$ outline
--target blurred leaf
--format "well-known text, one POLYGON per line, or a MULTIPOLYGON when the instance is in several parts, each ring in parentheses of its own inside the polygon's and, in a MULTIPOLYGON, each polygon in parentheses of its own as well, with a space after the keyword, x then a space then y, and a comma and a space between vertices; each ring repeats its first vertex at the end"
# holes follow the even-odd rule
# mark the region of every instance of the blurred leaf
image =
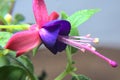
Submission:
POLYGON ((20 24, 18 25, 0 25, 0 29, 4 29, 8 31, 9 32, 13 32, 11 33, 17 32, 23 30, 28 30, 30 26, 29 24, 20 24))
POLYGON ((39 48, 40 47, 36 47, 31 51, 33 52, 33 56, 35 56, 36 55, 39 48))
MULTIPOLYGON (((26 56, 24 56, 24 55, 17 58, 16 57, 15 58, 16 54, 15 52, 10 52, 7 56, 8 61, 9 59, 10 64, 8 65, 13 66, 17 66, 24 69, 24 70, 27 74, 28 78, 30 78, 32 80, 37 80, 35 75, 34 74, 34 70, 33 65, 30 59, 26 56)), ((25 79, 28 80, 30 79, 25 79)), ((24 75, 24 74, 23 73, 23 75, 24 75)), ((24 79, 23 78, 23 80, 24 80, 24 79)))
POLYGON ((70 21, 72 28, 75 27, 77 27, 86 21, 97 12, 100 10, 97 9, 91 9, 87 10, 81 10, 75 13, 66 19, 69 21, 70 21))
MULTIPOLYGON (((76 28, 72 28, 70 32, 70 36, 79 36, 79 33, 77 28, 75 27, 76 28)), ((79 50, 73 47, 68 45, 66 49, 67 51, 68 49, 70 53, 73 54, 77 52, 79 50)))
POLYGON ((73 76, 71 80, 92 80, 84 75, 75 75, 77 76, 73 76))
POLYGON ((68 17, 68 16, 65 12, 61 12, 61 19, 67 19, 68 17))
POLYGON ((6 56, 2 55, 4 56, 0 56, 0 67, 3 66, 10 64, 9 61, 6 56))
POLYGON ((41 75, 37 78, 39 78, 39 80, 46 80, 47 74, 44 70, 43 70, 41 75))
POLYGON ((3 17, 3 16, 0 15, 0 23, 1 21, 0 25, 1 23, 6 24, 7 24, 7 23, 3 17))
POLYGON ((24 69, 20 67, 16 66, 14 66, 8 65, 10 66, 6 66, 0 67, 0 79, 3 80, 26 80, 26 78, 28 75, 24 69))
POLYGON ((9 53, 9 50, 5 49, 0 49, 0 56, 3 56, 9 53))
POLYGON ((9 50, 9 55, 8 53, 7 57, 10 62, 10 65, 20 66, 27 69, 28 70, 32 73, 34 72, 33 65, 30 59, 29 58, 29 57, 23 55, 16 58, 16 52, 10 51, 9 50))
POLYGON ((0 15, 3 16, 9 12, 11 3, 11 0, 3 0, 5 1, 1 0, 0 1, 0 15))
POLYGON ((0 32, 0 46, 3 47, 5 46, 7 42, 10 38, 12 35, 12 33, 6 32, 0 32))
POLYGON ((32 50, 33 54, 34 57, 36 55, 38 50, 41 45, 42 44, 39 45, 32 50))
POLYGON ((15 16, 15 20, 18 22, 23 21, 25 19, 23 15, 21 14, 16 14, 15 16))
POLYGON ((16 59, 21 63, 32 73, 34 72, 33 64, 32 63, 30 59, 26 56, 21 56, 16 59))

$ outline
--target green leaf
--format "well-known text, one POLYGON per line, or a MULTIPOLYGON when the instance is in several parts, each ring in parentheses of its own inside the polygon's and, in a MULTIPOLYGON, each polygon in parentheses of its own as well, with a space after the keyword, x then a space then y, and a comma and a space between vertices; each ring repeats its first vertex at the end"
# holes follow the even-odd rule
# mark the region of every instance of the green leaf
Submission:
POLYGON ((82 10, 75 13, 66 19, 69 21, 70 21, 72 28, 75 27, 77 27, 86 21, 97 12, 100 10, 98 9, 91 9, 87 10, 82 10))
POLYGON ((0 56, 3 56, 9 53, 9 50, 7 49, 0 49, 0 56))
MULTIPOLYGON (((70 32, 70 36, 79 36, 79 33, 77 28, 75 27, 73 28, 72 28, 70 32)), ((67 51, 68 49, 70 53, 73 54, 77 52, 79 50, 73 47, 68 45, 66 49, 67 51)))
POLYGON ((79 36, 79 32, 77 28, 75 27, 76 28, 72 28, 70 32, 70 36, 79 36))
POLYGON ((6 32, 0 32, 0 46, 3 47, 5 46, 7 42, 10 38, 12 35, 12 33, 6 32))
POLYGON ((17 14, 16 13, 15 18, 19 23, 19 21, 23 21, 25 19, 23 15, 21 14, 17 14))
POLYGON ((0 25, 2 23, 3 24, 7 24, 7 23, 3 17, 3 16, 0 15, 0 25))
MULTIPOLYGON (((36 80, 36 75, 35 77, 33 65, 30 59, 26 56, 24 56, 24 55, 17 58, 15 57, 16 55, 16 53, 11 51, 7 56, 8 61, 9 59, 10 64, 9 65, 13 66, 17 66, 24 69, 25 72, 27 73, 28 77, 29 78, 32 80, 36 80)), ((24 74, 23 73, 23 75, 24 75, 24 74)), ((28 80, 29 80, 29 79, 28 79, 28 80)))
POLYGON ((10 63, 6 56, 2 55, 4 56, 0 56, 0 67, 3 66, 10 64, 10 63))
POLYGON ((26 80, 26 79, 28 75, 24 69, 20 67, 16 66, 14 66, 8 65, 10 66, 6 66, 0 67, 0 79, 3 80, 26 80))
POLYGON ((33 64, 32 63, 28 56, 23 55, 17 58, 16 57, 16 53, 12 51, 9 51, 9 55, 8 53, 7 57, 10 62, 10 65, 20 66, 27 69, 28 70, 32 73, 34 72, 33 64))
POLYGON ((61 19, 67 19, 68 17, 68 16, 64 11, 62 12, 61 13, 61 19))
POLYGON ((40 47, 36 47, 31 51, 33 52, 33 56, 35 56, 36 55, 39 48, 40 47))
POLYGON ((4 16, 6 14, 9 12, 11 3, 11 0, 6 0, 2 1, 4 0, 0 0, 0 15, 4 16))
POLYGON ((30 59, 26 56, 21 56, 16 59, 21 63, 32 73, 34 72, 33 64, 32 63, 30 59))
POLYGON ((92 80, 84 75, 76 75, 74 76, 73 76, 71 80, 92 80))

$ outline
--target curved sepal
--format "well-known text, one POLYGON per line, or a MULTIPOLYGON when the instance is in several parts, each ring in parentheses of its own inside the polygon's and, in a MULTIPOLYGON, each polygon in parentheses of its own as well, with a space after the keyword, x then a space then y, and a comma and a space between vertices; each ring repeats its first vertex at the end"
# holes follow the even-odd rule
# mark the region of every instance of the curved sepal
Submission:
POLYGON ((42 27, 42 25, 48 21, 48 14, 46 6, 44 2, 44 0, 33 0, 33 10, 36 21, 36 23, 40 26, 38 27, 42 27))
POLYGON ((12 50, 17 51, 17 56, 19 56, 28 51, 39 45, 41 42, 38 31, 24 31, 16 33, 9 39, 9 40, 6 45, 5 48, 8 49, 12 50))

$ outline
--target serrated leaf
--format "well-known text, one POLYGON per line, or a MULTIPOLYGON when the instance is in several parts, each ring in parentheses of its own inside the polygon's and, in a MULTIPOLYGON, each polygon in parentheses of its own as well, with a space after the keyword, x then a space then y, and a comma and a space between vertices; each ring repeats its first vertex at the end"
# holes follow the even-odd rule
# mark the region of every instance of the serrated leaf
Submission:
POLYGON ((97 9, 90 9, 86 10, 81 10, 75 13, 66 19, 69 21, 70 21, 72 27, 77 27, 86 21, 97 12, 100 10, 97 9))
POLYGON ((10 38, 12 35, 12 33, 6 32, 0 32, 0 46, 3 47, 5 46, 7 42, 10 38))
POLYGON ((75 75, 77 76, 73 76, 71 80, 92 80, 84 75, 75 75))
POLYGON ((6 66, 0 67, 0 79, 3 80, 26 80, 26 78, 28 75, 24 69, 20 67, 16 66, 14 66, 8 65, 10 66, 6 66))

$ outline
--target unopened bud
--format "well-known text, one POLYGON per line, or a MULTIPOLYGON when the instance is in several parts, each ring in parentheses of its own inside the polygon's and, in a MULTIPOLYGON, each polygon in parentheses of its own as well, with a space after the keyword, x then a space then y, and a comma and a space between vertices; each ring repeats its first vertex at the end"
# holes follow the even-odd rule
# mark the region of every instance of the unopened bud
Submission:
POLYGON ((10 22, 11 24, 12 18, 11 14, 7 13, 4 17, 4 18, 9 25, 10 22))

